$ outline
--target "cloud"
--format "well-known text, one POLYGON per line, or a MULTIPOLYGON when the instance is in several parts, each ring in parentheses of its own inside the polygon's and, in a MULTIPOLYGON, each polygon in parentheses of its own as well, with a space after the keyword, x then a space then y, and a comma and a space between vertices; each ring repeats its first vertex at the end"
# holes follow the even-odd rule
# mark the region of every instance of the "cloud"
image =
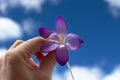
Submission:
POLYGON ((47 1, 45 0, 0 0, 0 10, 2 13, 7 12, 8 8, 15 8, 20 6, 27 10, 32 10, 41 11, 42 9, 42 5, 47 1))
MULTIPOLYGON (((101 69, 97 67, 93 67, 93 68, 86 67, 74 66, 75 67, 71 67, 72 72, 75 80, 101 80, 102 76, 102 74, 103 74, 101 69)), ((53 77, 54 79, 52 80, 56 80, 60 78, 60 80, 73 80, 69 71, 69 70, 65 71, 64 72, 62 75, 57 73, 58 72, 54 73, 53 77)))
POLYGON ((0 12, 5 13, 6 13, 7 5, 6 3, 0 3, 0 12))
POLYGON ((41 12, 44 4, 48 2, 49 2, 54 5, 60 4, 59 3, 63 0, 0 0, 0 11, 1 13, 5 13, 9 10, 7 9, 12 9, 17 7, 21 7, 28 11, 33 10, 38 11, 36 12, 41 12))
POLYGON ((38 22, 31 19, 26 19, 22 21, 22 24, 24 32, 28 34, 29 35, 35 34, 33 33, 38 30, 38 25, 40 24, 36 23, 38 22))
POLYGON ((0 57, 4 55, 7 50, 6 48, 0 48, 0 57))
POLYGON ((8 40, 12 38, 13 39, 14 39, 18 38, 22 36, 22 33, 21 26, 16 22, 11 19, 7 18, 0 17, 0 41, 8 40))
POLYGON ((52 80, 65 80, 62 78, 64 77, 57 74, 53 74, 55 75, 52 77, 52 80))
POLYGON ((104 80, 120 80, 120 66, 116 67, 114 71, 110 74, 105 77, 104 80))
POLYGON ((47 0, 20 0, 18 1, 20 5, 24 7, 24 8, 28 10, 33 9, 38 10, 36 11, 42 10, 42 6, 45 2, 47 0))
POLYGON ((120 0, 106 0, 104 1, 108 3, 108 8, 110 12, 111 12, 114 17, 116 17, 120 16, 120 0))
MULTIPOLYGON (((97 67, 91 67, 93 68, 85 67, 75 66, 71 68, 74 76, 75 80, 120 80, 120 66, 118 66, 109 74, 105 74, 103 70, 101 68, 97 67)), ((62 74, 55 72, 54 73, 52 77, 52 80, 72 80, 71 76, 69 71, 67 70, 68 71, 64 71, 63 74, 62 74)))
POLYGON ((55 5, 57 5, 63 1, 64 0, 49 0, 49 2, 55 5))
MULTIPOLYGON (((101 77, 101 73, 99 68, 92 68, 78 67, 73 67, 72 70, 75 80, 99 80, 101 77)), ((69 71, 68 70, 65 74, 66 78, 66 80, 72 80, 71 76, 69 71)))
POLYGON ((50 80, 65 80, 64 77, 64 75, 63 74, 59 74, 57 70, 57 68, 56 66, 53 72, 52 79, 50 80))

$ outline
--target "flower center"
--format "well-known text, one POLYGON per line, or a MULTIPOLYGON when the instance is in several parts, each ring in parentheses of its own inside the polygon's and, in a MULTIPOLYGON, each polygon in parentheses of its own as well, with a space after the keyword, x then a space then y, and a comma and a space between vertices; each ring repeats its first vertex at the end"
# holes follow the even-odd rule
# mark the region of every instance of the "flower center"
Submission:
POLYGON ((59 37, 61 45, 62 44, 64 44, 65 36, 64 35, 60 35, 59 37))

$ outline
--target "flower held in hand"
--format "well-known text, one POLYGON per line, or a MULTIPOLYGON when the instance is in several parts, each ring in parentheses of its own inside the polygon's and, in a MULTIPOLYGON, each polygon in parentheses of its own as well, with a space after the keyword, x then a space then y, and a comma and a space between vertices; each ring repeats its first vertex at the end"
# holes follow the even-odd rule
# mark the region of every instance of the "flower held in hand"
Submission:
POLYGON ((47 28, 40 28, 39 31, 40 35, 44 38, 50 39, 55 41, 53 42, 47 43, 40 47, 40 49, 43 53, 47 53, 54 50, 56 51, 56 59, 58 63, 62 66, 64 66, 67 62, 69 59, 68 51, 69 49, 72 50, 76 50, 80 48, 83 43, 83 41, 78 35, 71 33, 67 34, 68 30, 65 20, 60 16, 59 16, 56 21, 56 28, 57 32, 55 32, 47 28))

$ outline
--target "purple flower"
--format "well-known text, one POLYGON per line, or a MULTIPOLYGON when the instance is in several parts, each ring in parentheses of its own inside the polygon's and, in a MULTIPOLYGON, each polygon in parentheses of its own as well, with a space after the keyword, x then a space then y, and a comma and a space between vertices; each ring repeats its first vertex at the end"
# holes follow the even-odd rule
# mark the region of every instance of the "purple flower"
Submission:
POLYGON ((39 31, 40 35, 44 38, 46 38, 56 41, 54 42, 47 43, 40 47, 40 49, 43 53, 47 53, 54 50, 56 51, 56 59, 58 63, 62 66, 64 66, 67 62, 69 59, 68 51, 69 49, 72 50, 76 50, 80 48, 81 46, 82 43, 83 45, 83 41, 78 35, 71 33, 67 34, 68 30, 65 20, 60 16, 59 16, 56 21, 56 28, 57 32, 55 32, 47 28, 40 28, 39 31))

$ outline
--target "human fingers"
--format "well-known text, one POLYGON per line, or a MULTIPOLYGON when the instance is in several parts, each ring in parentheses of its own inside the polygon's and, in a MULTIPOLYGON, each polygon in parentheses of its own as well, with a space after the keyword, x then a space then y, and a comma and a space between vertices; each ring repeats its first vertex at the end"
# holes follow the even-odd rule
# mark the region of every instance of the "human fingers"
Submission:
POLYGON ((45 43, 50 42, 50 40, 42 38, 43 37, 36 37, 32 39, 30 39, 27 41, 17 46, 16 49, 17 53, 20 54, 24 55, 26 57, 31 57, 31 55, 37 52, 38 51, 39 51, 40 46, 45 43))
POLYGON ((16 47, 20 44, 24 42, 23 40, 18 40, 9 48, 11 49, 16 47))

